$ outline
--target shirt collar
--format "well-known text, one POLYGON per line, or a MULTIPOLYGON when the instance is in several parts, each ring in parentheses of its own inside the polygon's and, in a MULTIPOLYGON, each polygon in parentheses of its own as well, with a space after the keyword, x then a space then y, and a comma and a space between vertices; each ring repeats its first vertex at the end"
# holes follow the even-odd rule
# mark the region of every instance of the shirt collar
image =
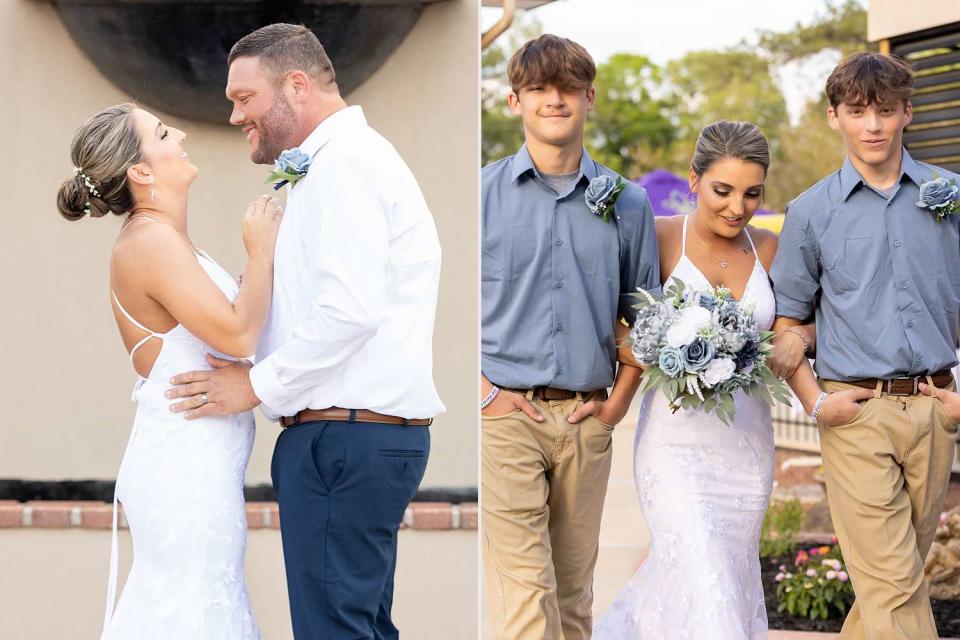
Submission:
MULTIPOLYGON (((847 156, 840 171, 840 179, 841 193, 843 200, 847 199, 857 186, 865 183, 861 176, 847 156)), ((918 186, 926 179, 923 170, 907 151, 903 147, 901 162, 900 173, 897 183, 900 183, 905 175, 918 186)))
MULTIPOLYGON (((512 165, 511 181, 515 182, 523 175, 536 171, 535 166, 526 144, 524 143, 513 158, 512 165)), ((581 155, 579 171, 581 178, 585 176, 588 180, 592 180, 599 175, 597 169, 596 164, 591 158, 587 150, 584 148, 581 155)))
POLYGON ((299 146, 302 151, 312 158, 320 148, 340 132, 356 126, 366 125, 366 120, 361 106, 349 106, 333 113, 318 124, 315 128, 299 146))

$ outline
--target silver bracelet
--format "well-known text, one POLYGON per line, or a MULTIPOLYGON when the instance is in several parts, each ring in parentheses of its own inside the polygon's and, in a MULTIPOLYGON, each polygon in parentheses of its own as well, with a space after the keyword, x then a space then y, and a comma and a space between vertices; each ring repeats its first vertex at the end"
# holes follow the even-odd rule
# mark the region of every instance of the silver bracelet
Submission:
POLYGON ((783 333, 790 333, 800 338, 804 346, 804 354, 810 353, 810 345, 806 338, 800 331, 793 327, 789 327, 785 329, 784 328, 783 333))
POLYGON ((825 400, 829 394, 825 392, 821 392, 818 397, 813 409, 810 414, 810 418, 816 421, 823 404, 825 400))
POLYGON ((481 401, 480 406, 481 411, 488 406, 497 396, 500 391, 498 387, 494 385, 488 395, 481 401))

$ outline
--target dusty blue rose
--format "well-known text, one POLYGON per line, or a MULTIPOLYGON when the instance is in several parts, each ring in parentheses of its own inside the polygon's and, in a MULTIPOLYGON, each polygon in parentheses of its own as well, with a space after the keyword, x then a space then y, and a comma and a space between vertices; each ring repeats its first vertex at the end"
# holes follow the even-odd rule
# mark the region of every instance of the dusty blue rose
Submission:
POLYGON ((585 197, 586 203, 590 209, 595 214, 600 215, 604 209, 604 206, 616 187, 615 180, 607 175, 601 175, 591 180, 585 192, 585 197))
POLYGON ((699 292, 697 302, 702 308, 712 311, 717 308, 718 302, 716 298, 712 293, 706 292, 699 292))
POLYGON ((953 180, 948 180, 942 177, 939 177, 922 183, 920 189, 920 199, 916 204, 921 207, 935 210, 951 206, 957 197, 960 187, 957 186, 953 180))
POLYGON ((688 370, 694 372, 703 370, 715 356, 716 352, 716 348, 712 342, 698 338, 684 347, 681 352, 684 367, 688 370))
POLYGON ((681 351, 673 347, 666 346, 660 352, 658 364, 663 373, 672 378, 677 378, 683 373, 684 367, 681 351))
POLYGON ((311 157, 297 147, 289 150, 284 150, 276 160, 274 166, 274 171, 295 175, 305 175, 307 172, 311 163, 311 157))

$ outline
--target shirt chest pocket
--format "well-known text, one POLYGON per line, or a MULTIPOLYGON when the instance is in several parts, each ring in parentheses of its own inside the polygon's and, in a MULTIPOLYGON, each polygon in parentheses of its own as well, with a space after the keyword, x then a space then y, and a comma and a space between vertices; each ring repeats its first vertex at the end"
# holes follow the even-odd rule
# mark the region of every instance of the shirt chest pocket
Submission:
POLYGON ((856 291, 876 275, 878 265, 876 239, 868 237, 859 237, 845 239, 831 248, 824 248, 823 255, 823 265, 828 280, 836 292, 845 293, 856 291))

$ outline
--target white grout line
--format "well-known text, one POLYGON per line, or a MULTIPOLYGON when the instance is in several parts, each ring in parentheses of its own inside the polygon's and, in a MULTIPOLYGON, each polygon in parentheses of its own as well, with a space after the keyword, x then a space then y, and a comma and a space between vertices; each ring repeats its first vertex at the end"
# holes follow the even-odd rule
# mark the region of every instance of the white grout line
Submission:
POLYGON ((24 504, 22 511, 22 527, 31 527, 33 519, 32 507, 24 504))
POLYGON ((461 529, 461 514, 460 510, 459 505, 452 504, 450 507, 451 513, 451 529, 461 529))
POLYGON ((78 527, 82 526, 82 514, 81 507, 75 506, 70 509, 70 526, 74 527, 78 527))

